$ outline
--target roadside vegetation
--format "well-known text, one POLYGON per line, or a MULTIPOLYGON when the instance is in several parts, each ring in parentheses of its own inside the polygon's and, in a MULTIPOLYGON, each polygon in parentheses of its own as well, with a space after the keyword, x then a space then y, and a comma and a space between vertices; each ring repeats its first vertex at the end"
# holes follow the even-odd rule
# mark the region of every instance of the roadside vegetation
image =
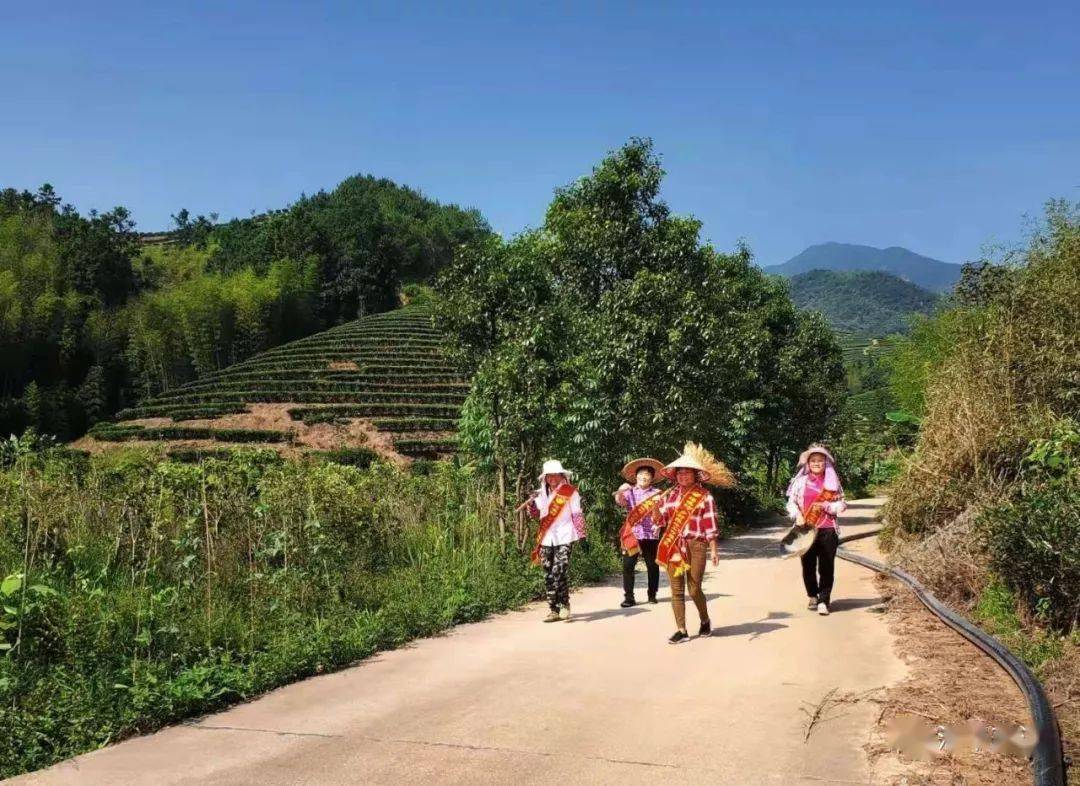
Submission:
MULTIPOLYGON (((365 470, 314 460, 288 461, 269 451, 248 451, 191 464, 167 460, 147 451, 121 451, 88 457, 58 449, 38 449, 30 437, 5 443, 0 481, 0 715, 0 778, 37 768, 119 739, 257 695, 276 686, 354 662, 375 652, 529 601, 541 591, 542 577, 516 548, 498 535, 497 500, 489 482, 472 470, 438 461, 419 475, 377 462, 365 470)), ((575 580, 598 579, 615 566, 611 550, 597 546, 574 557, 575 580)))
POLYGON ((1067 738, 1073 746, 1080 737, 1077 683, 1080 678, 1080 358, 1080 216, 1075 206, 1052 202, 1043 225, 1025 250, 1003 264, 968 266, 946 311, 919 324, 909 337, 899 342, 892 357, 892 388, 896 400, 921 423, 914 447, 905 456, 885 511, 888 540, 896 558, 925 580, 934 592, 987 627, 1036 668, 1055 694, 1067 738))

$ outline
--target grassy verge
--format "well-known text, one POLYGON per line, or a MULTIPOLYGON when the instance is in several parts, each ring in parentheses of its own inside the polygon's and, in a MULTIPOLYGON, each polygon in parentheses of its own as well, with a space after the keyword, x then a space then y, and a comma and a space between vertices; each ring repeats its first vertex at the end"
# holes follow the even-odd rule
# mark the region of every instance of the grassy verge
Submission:
MULTIPOLYGON (((0 475, 0 645, 0 778, 35 769, 122 738, 243 700, 285 683, 355 662, 375 652, 530 601, 541 592, 542 576, 498 536, 494 494, 469 471, 440 462, 421 475, 378 464, 363 470, 334 463, 288 462, 266 451, 241 452, 192 464, 167 461, 136 450, 90 458, 22 455, 0 475)), ((597 580, 615 567, 611 549, 599 547, 574 555, 574 580, 597 580)))

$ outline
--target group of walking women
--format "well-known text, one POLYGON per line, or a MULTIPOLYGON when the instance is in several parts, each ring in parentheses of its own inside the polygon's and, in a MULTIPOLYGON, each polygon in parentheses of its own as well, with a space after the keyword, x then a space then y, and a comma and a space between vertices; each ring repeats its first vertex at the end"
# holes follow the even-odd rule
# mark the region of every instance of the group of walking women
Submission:
MULTIPOLYGON (((635 606, 636 567, 640 558, 644 558, 648 602, 656 605, 661 567, 667 570, 676 629, 668 641, 674 645, 690 638, 686 621, 686 594, 691 598, 699 618, 698 636, 711 635, 711 621, 702 584, 707 562, 719 565, 716 504, 708 486, 721 489, 734 487, 736 479, 727 467, 701 446, 688 442, 681 456, 667 465, 648 457, 632 460, 622 468, 623 483, 614 493, 615 503, 628 511, 619 538, 623 561, 623 609, 635 606), (655 485, 661 478, 673 484, 666 490, 655 485)), ((812 544, 801 555, 803 580, 809 609, 827 616, 831 600, 835 558, 839 540, 836 516, 847 508, 832 455, 825 446, 814 444, 800 455, 797 470, 787 489, 787 510, 799 531, 812 532, 812 544)), ((545 623, 570 619, 569 565, 574 543, 587 537, 579 492, 571 482, 571 474, 557 459, 544 462, 539 488, 525 504, 530 516, 540 520, 532 556, 534 563, 543 566, 549 611, 545 623)))

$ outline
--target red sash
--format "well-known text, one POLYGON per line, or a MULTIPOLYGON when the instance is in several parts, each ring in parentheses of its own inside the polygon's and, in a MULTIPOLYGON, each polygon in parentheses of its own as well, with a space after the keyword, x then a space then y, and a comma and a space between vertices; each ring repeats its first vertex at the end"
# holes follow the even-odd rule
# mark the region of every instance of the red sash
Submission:
POLYGON ((805 525, 816 528, 825 516, 827 512, 822 508, 813 509, 813 503, 828 503, 839 499, 839 492, 823 489, 811 502, 811 507, 807 510, 802 512, 805 525))
POLYGON ((620 532, 620 543, 625 554, 633 556, 639 553, 640 549, 639 543, 632 530, 642 519, 654 511, 662 501, 664 492, 658 490, 637 504, 628 514, 620 532))
POLYGON ((532 563, 539 566, 541 545, 543 539, 552 525, 576 490, 570 483, 562 483, 551 502, 546 515, 541 519, 538 529, 534 548, 531 555, 532 563))
POLYGON ((663 537, 658 545, 657 562, 663 566, 671 568, 673 577, 678 577, 689 569, 689 556, 685 540, 682 536, 685 526, 709 492, 701 486, 697 486, 684 494, 669 523, 663 537))

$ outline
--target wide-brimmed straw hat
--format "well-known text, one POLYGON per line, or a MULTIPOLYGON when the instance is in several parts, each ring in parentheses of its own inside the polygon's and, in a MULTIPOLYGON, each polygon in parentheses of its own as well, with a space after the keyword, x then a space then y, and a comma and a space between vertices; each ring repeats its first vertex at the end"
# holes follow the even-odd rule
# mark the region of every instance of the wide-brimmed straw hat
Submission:
POLYGON ((573 475, 570 471, 564 468, 559 460, 546 460, 543 465, 542 470, 537 479, 543 481, 546 475, 553 474, 559 474, 563 475, 569 479, 573 475))
POLYGON ((672 481, 676 478, 677 470, 682 468, 693 469, 699 473, 699 479, 703 482, 707 482, 711 476, 708 470, 698 461, 691 456, 683 455, 663 467, 662 476, 672 481))
POLYGON ((812 547, 817 535, 817 528, 795 525, 786 533, 779 543, 780 556, 785 559, 805 554, 812 547))
POLYGON ((662 476, 669 480, 675 480, 677 470, 683 468, 692 469, 699 473, 698 477, 701 482, 724 488, 730 488, 736 486, 736 479, 732 472, 710 452, 701 445, 691 442, 687 442, 681 455, 663 468, 661 472, 662 476))
POLYGON ((827 458, 829 462, 835 465, 835 459, 824 445, 814 443, 801 453, 798 462, 799 467, 807 464, 809 457, 816 453, 822 454, 827 458))
POLYGON ((634 482, 638 471, 643 468, 651 469, 654 477, 664 469, 662 462, 650 457, 644 457, 630 461, 622 468, 621 473, 625 480, 629 482, 634 482))

